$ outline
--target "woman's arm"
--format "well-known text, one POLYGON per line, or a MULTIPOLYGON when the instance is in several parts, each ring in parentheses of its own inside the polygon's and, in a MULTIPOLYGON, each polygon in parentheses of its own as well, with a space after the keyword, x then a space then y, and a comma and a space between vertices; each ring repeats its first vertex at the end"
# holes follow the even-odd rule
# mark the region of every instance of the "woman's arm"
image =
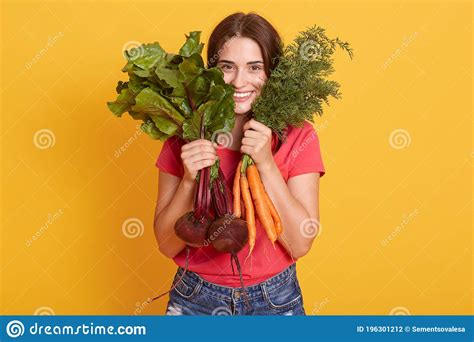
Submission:
POLYGON ((278 239, 291 255, 295 258, 299 258, 308 253, 316 236, 319 229, 319 207, 318 202, 320 173, 312 173, 296 176, 289 179, 287 184, 284 180, 276 164, 273 165, 268 167, 259 169, 260 174, 266 190, 269 196, 272 200, 280 216, 282 222, 283 232, 278 239))
POLYGON ((173 258, 185 247, 185 243, 174 233, 174 226, 177 219, 187 212, 193 210, 193 200, 195 185, 195 181, 181 178, 159 171, 159 185, 157 202, 154 221, 154 230, 160 252, 169 258, 173 258))

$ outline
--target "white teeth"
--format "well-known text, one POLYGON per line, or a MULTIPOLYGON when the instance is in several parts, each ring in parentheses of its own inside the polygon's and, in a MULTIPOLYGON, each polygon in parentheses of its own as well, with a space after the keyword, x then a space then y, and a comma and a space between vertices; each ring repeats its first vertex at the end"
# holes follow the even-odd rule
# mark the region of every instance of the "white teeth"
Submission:
POLYGON ((248 96, 252 93, 250 92, 246 92, 248 93, 234 93, 234 96, 239 98, 243 98, 248 96))

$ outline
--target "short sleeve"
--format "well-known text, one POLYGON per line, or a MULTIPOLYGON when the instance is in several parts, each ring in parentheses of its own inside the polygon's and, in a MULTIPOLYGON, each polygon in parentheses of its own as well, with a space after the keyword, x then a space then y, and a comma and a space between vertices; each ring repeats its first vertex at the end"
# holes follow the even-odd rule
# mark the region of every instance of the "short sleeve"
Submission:
POLYGON ((313 126, 309 122, 305 122, 304 126, 300 130, 299 134, 296 137, 289 157, 290 161, 288 177, 290 178, 299 175, 309 173, 320 173, 320 178, 325 174, 325 169, 322 158, 320 149, 319 138, 313 126))
POLYGON ((184 174, 184 169, 181 158, 181 147, 184 143, 182 140, 175 136, 174 136, 167 139, 164 143, 155 165, 162 171, 178 177, 182 178, 184 174))

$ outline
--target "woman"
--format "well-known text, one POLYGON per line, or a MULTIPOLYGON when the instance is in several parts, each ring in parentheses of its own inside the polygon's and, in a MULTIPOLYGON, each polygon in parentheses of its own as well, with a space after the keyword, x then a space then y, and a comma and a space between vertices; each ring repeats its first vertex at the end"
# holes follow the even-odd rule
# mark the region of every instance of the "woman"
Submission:
POLYGON ((167 309, 167 315, 305 315, 303 301, 296 273, 295 260, 308 253, 318 229, 319 212, 318 205, 319 177, 325 173, 321 158, 318 139, 313 127, 308 122, 301 128, 289 127, 286 132, 286 140, 281 144, 267 126, 249 117, 251 106, 275 66, 281 53, 281 40, 277 32, 269 22, 257 14, 234 13, 219 23, 210 36, 208 47, 208 67, 218 66, 223 72, 225 81, 234 87, 236 121, 231 136, 224 136, 226 143, 224 147, 203 139, 186 143, 175 136, 165 142, 156 164, 160 170, 158 198, 155 216, 155 233, 161 253, 173 259, 179 267, 174 280, 176 288, 171 291, 167 309), (245 304, 238 274, 234 276, 228 254, 216 252, 212 246, 190 249, 189 270, 181 281, 177 282, 185 266, 185 243, 174 234, 174 224, 179 217, 192 209, 196 175, 200 169, 210 166, 219 158, 227 185, 231 188, 237 165, 243 153, 249 154, 255 162, 265 187, 280 215, 284 231, 273 248, 258 220, 256 242, 251 258, 245 260, 248 253, 248 244, 238 253, 250 305, 245 304))

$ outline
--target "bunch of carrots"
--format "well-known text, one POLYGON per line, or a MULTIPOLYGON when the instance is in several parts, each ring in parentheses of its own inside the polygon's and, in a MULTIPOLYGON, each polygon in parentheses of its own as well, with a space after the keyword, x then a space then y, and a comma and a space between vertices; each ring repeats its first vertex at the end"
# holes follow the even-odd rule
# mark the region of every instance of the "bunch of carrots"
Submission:
POLYGON ((233 185, 233 215, 238 218, 242 217, 241 198, 244 205, 245 213, 245 219, 247 224, 248 232, 249 252, 248 256, 250 256, 255 245, 256 235, 255 210, 268 237, 274 246, 277 239, 283 231, 280 217, 261 180, 257 167, 249 155, 244 155, 238 165, 235 175, 233 185))

